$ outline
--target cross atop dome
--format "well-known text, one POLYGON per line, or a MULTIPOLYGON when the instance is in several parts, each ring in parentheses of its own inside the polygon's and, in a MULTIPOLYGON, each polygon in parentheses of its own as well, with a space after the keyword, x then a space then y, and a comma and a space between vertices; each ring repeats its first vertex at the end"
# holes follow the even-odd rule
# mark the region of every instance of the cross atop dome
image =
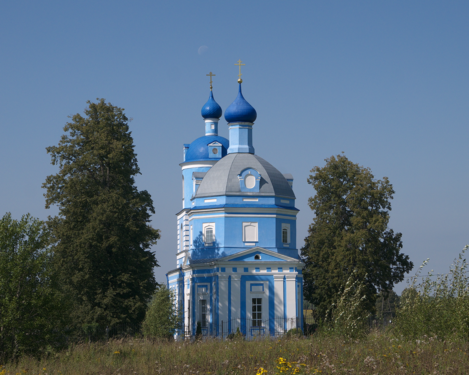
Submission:
POLYGON ((242 73, 241 72, 241 66, 245 66, 246 65, 241 63, 242 61, 240 60, 239 59, 237 64, 233 64, 239 66, 238 84, 239 83, 241 84, 243 82, 241 78, 242 73))

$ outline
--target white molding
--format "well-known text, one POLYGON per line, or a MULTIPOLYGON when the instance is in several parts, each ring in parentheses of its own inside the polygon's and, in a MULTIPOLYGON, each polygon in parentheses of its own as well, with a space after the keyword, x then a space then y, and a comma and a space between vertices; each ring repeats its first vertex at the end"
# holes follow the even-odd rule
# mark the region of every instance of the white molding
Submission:
MULTIPOLYGON (((206 167, 210 168, 216 163, 208 161, 206 164, 200 164, 200 161, 199 164, 189 164, 190 162, 185 162, 188 163, 187 165, 182 165, 180 164, 186 164, 184 163, 179 164, 181 165, 181 170, 189 169, 194 168, 199 168, 206 167)), ((215 162, 219 160, 214 160, 215 162)))
POLYGON ((295 209, 282 208, 268 207, 230 207, 208 208, 198 209, 193 207, 189 213, 189 217, 191 215, 203 213, 208 212, 208 213, 215 212, 228 212, 226 213, 235 212, 239 212, 243 213, 247 212, 258 213, 277 213, 288 214, 296 216, 299 211, 295 209))
POLYGON ((191 217, 189 220, 190 221, 197 219, 206 219, 220 217, 227 217, 248 218, 280 218, 282 219, 295 220, 296 222, 297 218, 295 217, 291 217, 279 215, 252 215, 246 214, 246 215, 226 214, 220 214, 216 215, 196 216, 191 217))

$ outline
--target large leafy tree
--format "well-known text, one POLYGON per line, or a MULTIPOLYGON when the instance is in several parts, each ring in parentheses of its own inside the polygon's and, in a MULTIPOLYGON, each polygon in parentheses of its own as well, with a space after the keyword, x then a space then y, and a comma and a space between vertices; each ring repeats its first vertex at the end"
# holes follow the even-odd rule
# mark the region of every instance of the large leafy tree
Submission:
POLYGON ((140 324, 144 318, 146 306, 157 286, 153 273, 154 266, 158 266, 154 253, 150 249, 159 237, 159 231, 149 226, 150 214, 155 212, 150 194, 146 191, 138 191, 135 185, 135 176, 140 173, 127 118, 122 110, 101 99, 96 103, 90 102, 84 116, 76 113, 64 127, 65 133, 57 146, 48 147, 47 152, 51 154, 53 165, 59 165, 59 173, 47 177, 43 186, 46 190, 46 208, 56 204, 60 210, 58 216, 49 218, 48 224, 51 230, 56 263, 61 274, 61 282, 75 301, 74 320, 80 325, 98 324, 104 326, 111 326, 118 323, 140 324))
POLYGON ((413 268, 413 263, 401 251, 402 247, 401 234, 388 229, 389 213, 394 192, 393 188, 386 177, 381 180, 375 180, 370 170, 352 162, 344 155, 327 158, 324 168, 316 167, 312 169, 308 181, 316 191, 316 196, 309 198, 309 205, 316 215, 310 227, 301 253, 305 266, 303 273, 306 298, 312 302, 323 319, 328 318, 333 306, 351 274, 355 273, 356 278, 365 280, 366 309, 371 313, 375 312, 376 295, 379 291, 385 298, 393 288, 394 284, 403 280, 405 274, 413 268))
POLYGON ((53 265, 53 255, 47 245, 49 234, 43 222, 28 215, 24 215, 20 220, 13 220, 10 213, 6 213, 0 220, 0 365, 10 359, 15 359, 22 354, 39 356, 48 347, 56 348, 64 343, 66 333, 65 328, 67 324, 67 304, 59 290, 60 286, 53 265))

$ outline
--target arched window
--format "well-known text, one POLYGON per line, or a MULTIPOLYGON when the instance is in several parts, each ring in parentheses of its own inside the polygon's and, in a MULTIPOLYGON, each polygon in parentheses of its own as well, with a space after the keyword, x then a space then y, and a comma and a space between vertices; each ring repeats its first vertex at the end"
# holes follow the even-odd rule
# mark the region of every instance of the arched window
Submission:
POLYGON ((261 258, 262 257, 258 254, 257 253, 254 257, 255 260, 260 260, 261 258))
POLYGON ((212 246, 213 242, 215 242, 215 224, 213 223, 204 223, 203 226, 203 230, 204 242, 206 246, 212 246))

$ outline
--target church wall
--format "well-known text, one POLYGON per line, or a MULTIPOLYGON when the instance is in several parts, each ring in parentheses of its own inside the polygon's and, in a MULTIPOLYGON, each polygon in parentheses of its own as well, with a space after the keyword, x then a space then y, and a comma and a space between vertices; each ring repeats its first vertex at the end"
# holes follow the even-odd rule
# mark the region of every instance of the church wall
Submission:
POLYGON ((212 166, 211 164, 204 166, 203 160, 200 164, 194 164, 200 166, 193 167, 187 166, 182 170, 183 182, 183 208, 191 208, 192 206, 191 198, 193 197, 194 193, 194 184, 192 176, 192 172, 207 172, 212 166))
POLYGON ((287 249, 297 249, 296 244, 296 237, 297 233, 296 228, 296 220, 282 218, 278 218, 276 222, 276 226, 275 230, 276 236, 275 240, 276 242, 276 246, 280 248, 287 249), (286 247, 282 241, 282 224, 289 224, 290 231, 289 238, 290 236, 290 241, 289 243, 286 247))
POLYGON ((284 215, 278 215, 269 213, 265 214, 242 213, 230 214, 219 212, 199 214, 195 214, 191 212, 186 232, 188 237, 192 226, 193 236, 190 248, 194 259, 199 259, 214 258, 231 255, 244 250, 250 247, 258 246, 290 256, 297 257, 296 244, 296 218, 288 219, 283 219, 284 215), (243 241, 243 224, 248 222, 257 223, 258 232, 257 241, 253 241, 249 242, 243 241), (215 243, 211 246, 205 246, 203 232, 204 224, 213 223, 215 228, 215 243), (290 242, 288 247, 284 246, 281 239, 282 223, 288 223, 290 226, 290 242))

